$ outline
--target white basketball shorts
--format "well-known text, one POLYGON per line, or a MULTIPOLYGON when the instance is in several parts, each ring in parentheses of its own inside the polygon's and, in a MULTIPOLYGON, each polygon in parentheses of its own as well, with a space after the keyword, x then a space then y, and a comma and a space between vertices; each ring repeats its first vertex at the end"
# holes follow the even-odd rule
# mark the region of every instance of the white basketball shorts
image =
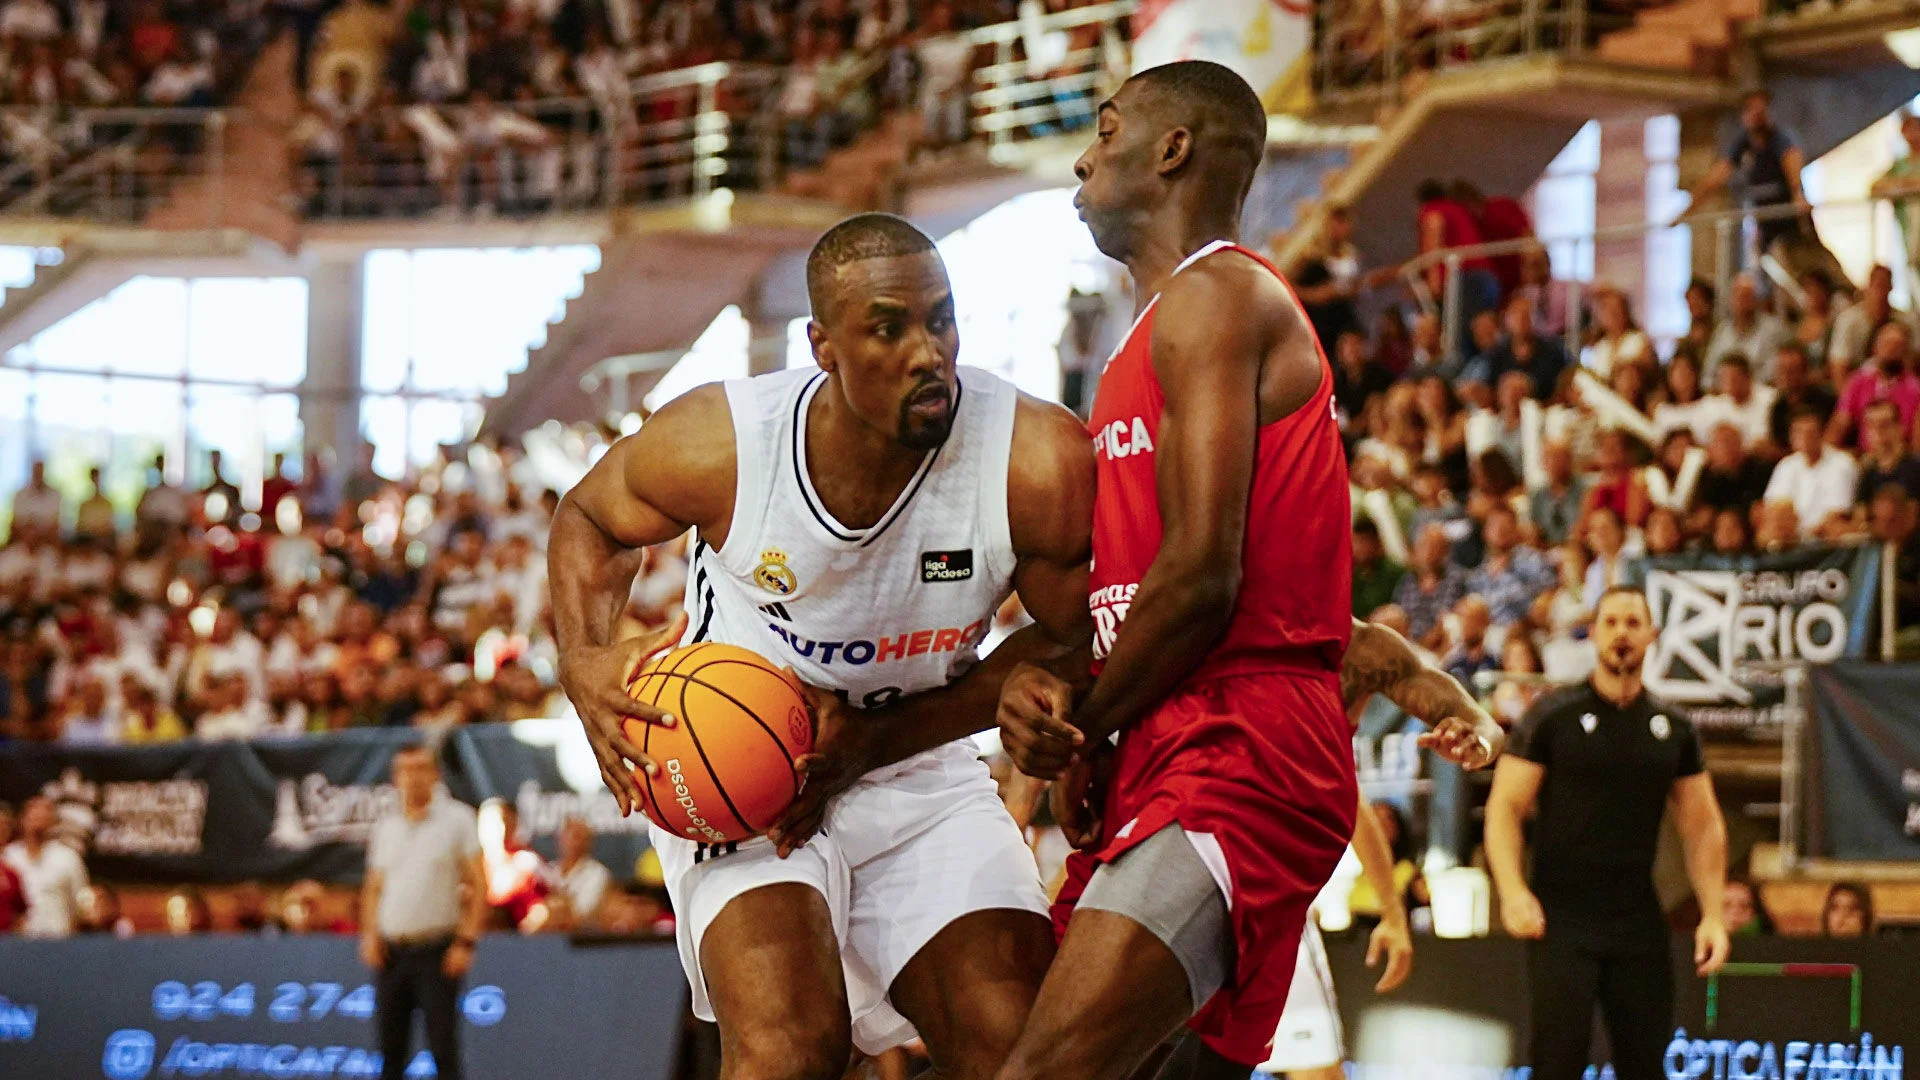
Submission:
POLYGON ((1304 928, 1297 956, 1296 966, 1284 1012, 1277 1028, 1269 1060, 1258 1067, 1262 1072, 1277 1073, 1339 1065, 1344 1061, 1344 1038, 1330 969, 1321 935, 1310 915, 1304 928))
POLYGON ((844 793, 829 810, 823 831, 783 861, 764 837, 734 845, 700 845, 655 827, 650 830, 677 918, 677 945, 689 980, 695 1016, 715 1019, 698 959, 702 935, 728 903, 744 893, 779 882, 812 885, 827 900, 842 961, 856 1047, 869 1056, 916 1039, 918 1033, 887 999, 891 984, 916 953, 950 922, 975 911, 1019 908, 1045 917, 1049 909, 1032 853, 999 799, 994 783, 972 744, 964 741, 934 749, 871 775, 844 793))

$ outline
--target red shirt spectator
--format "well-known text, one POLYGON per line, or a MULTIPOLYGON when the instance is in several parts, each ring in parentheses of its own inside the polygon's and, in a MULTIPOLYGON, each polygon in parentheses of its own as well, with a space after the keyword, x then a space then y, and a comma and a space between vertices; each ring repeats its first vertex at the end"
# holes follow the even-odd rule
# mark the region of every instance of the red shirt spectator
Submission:
POLYGON ((178 29, 164 18, 157 3, 143 6, 129 32, 129 47, 133 60, 143 76, 150 73, 171 55, 181 42, 178 29))
POLYGON ((260 515, 264 528, 270 528, 275 519, 276 512, 279 504, 283 499, 298 492, 299 485, 284 475, 285 455, 275 454, 273 474, 265 479, 262 484, 261 509, 260 515))
MULTIPOLYGON (((1533 224, 1526 210, 1518 201, 1506 196, 1482 197, 1468 185, 1459 185, 1468 188, 1473 197, 1465 201, 1470 211, 1475 213, 1482 237, 1488 243, 1526 238, 1534 235, 1533 224)), ((1520 285, 1522 278, 1523 255, 1519 251, 1508 254, 1493 256, 1490 261, 1503 295, 1509 294, 1520 285)))

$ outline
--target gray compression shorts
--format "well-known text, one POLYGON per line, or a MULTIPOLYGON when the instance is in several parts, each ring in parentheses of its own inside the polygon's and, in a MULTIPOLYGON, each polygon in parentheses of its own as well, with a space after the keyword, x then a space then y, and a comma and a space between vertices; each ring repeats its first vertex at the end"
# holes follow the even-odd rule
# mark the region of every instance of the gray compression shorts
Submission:
POLYGON ((1125 916, 1148 930, 1171 950, 1185 970, 1196 1013, 1232 976, 1235 951, 1228 906, 1219 886, 1180 825, 1174 822, 1094 871, 1075 909, 1099 909, 1125 916))

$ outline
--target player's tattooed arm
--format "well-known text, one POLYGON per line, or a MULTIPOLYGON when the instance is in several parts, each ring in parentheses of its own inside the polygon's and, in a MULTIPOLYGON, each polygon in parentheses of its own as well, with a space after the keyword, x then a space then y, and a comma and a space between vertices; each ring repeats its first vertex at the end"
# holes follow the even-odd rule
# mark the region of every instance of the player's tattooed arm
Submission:
POLYGON ((1466 769, 1483 768, 1498 757, 1506 738, 1498 724, 1452 676, 1423 662, 1409 644, 1393 629, 1355 619, 1350 643, 1341 666, 1342 696, 1350 711, 1359 709, 1375 693, 1383 695, 1410 715, 1427 723, 1433 729, 1421 737, 1420 743, 1466 769))
POLYGON ((648 657, 678 642, 686 616, 651 634, 627 641, 612 640, 645 547, 670 540, 695 526, 718 545, 731 511, 735 467, 730 415, 723 390, 716 386, 691 392, 660 411, 638 433, 618 442, 560 502, 549 530, 548 567, 561 685, 579 714, 606 783, 625 814, 638 804, 638 787, 630 770, 636 766, 652 773, 654 766, 624 734, 625 720, 671 725, 673 718, 657 708, 632 701, 625 688, 648 657))

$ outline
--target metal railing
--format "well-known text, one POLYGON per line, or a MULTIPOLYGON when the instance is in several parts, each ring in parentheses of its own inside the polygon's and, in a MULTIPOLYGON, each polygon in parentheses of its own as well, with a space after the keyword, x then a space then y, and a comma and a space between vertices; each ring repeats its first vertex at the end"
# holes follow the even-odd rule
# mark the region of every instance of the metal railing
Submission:
POLYGON ((769 105, 782 76, 771 68, 714 63, 635 79, 624 100, 550 99, 502 104, 414 105, 374 110, 343 126, 309 124, 302 141, 300 195, 308 218, 407 217, 438 210, 522 214, 570 211, 703 196, 718 188, 763 188, 777 181, 777 140, 769 105))
POLYGON ((80 217, 115 223, 138 222, 188 180, 216 176, 223 163, 230 115, 226 110, 151 108, 70 109, 48 108, 0 108, 0 215, 80 217))
POLYGON ((1314 81, 1317 98, 1324 104, 1394 101, 1402 97, 1404 82, 1411 76, 1482 65, 1492 61, 1529 59, 1549 55, 1578 55, 1587 51, 1602 34, 1631 24, 1631 17, 1592 9, 1587 0, 1461 0, 1435 8, 1411 0, 1335 0, 1315 6, 1314 81))
POLYGON ((992 60, 973 71, 972 127, 997 152, 1018 141, 1054 135, 1091 126, 1098 103, 1126 78, 1126 25, 1135 8, 1134 0, 1121 0, 973 30, 967 37, 979 48, 992 48, 992 60))
MULTIPOLYGON (((1780 250, 1761 250, 1756 241, 1761 225, 1803 217, 1805 212, 1789 203, 1759 208, 1739 208, 1690 214, 1672 221, 1646 221, 1596 228, 1589 234, 1558 237, 1531 237, 1443 249, 1416 256, 1397 268, 1404 285, 1424 311, 1440 316, 1447 359, 1457 361, 1466 318, 1462 269, 1468 260, 1522 255, 1537 249, 1557 250, 1577 257, 1584 246, 1595 258, 1595 281, 1606 280, 1598 255, 1608 247, 1646 239, 1650 234, 1680 227, 1691 227, 1694 245, 1711 244, 1712 280, 1723 317, 1734 276, 1742 271, 1764 273, 1773 284, 1797 302, 1801 296, 1796 274, 1803 268, 1787 265, 1780 250), (1429 279, 1432 275, 1442 279, 1437 297, 1429 279)), ((1869 266, 1889 259, 1905 264, 1906 254, 1881 252, 1877 209, 1889 199, 1829 202, 1814 209, 1817 216, 1858 215, 1867 219, 1869 238, 1869 266)), ((1550 286, 1565 289, 1566 345, 1570 356, 1578 356, 1585 329, 1582 323, 1585 295, 1592 286, 1572 277, 1552 280, 1550 286)))

